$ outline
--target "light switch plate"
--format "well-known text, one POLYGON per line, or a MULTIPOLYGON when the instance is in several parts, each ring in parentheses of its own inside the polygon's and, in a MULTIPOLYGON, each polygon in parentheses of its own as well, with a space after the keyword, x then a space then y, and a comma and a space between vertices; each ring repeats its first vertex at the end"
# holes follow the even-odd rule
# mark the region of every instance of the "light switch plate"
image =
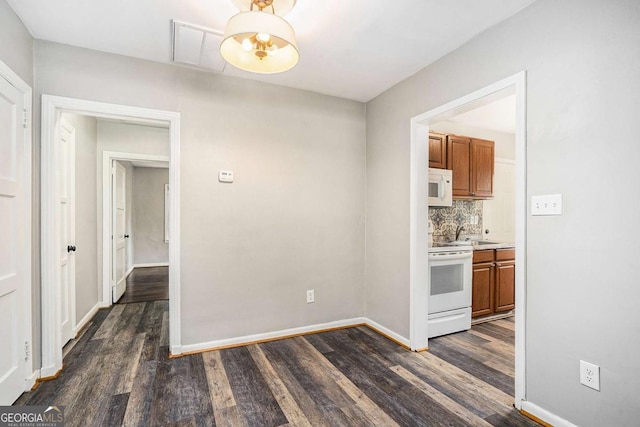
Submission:
POLYGON ((532 203, 531 214, 536 216, 551 215, 562 215, 562 194, 555 194, 551 195, 532 196, 532 203))
POLYGON ((233 171, 219 171, 219 175, 218 176, 219 182, 230 183, 234 182, 233 181, 233 171))

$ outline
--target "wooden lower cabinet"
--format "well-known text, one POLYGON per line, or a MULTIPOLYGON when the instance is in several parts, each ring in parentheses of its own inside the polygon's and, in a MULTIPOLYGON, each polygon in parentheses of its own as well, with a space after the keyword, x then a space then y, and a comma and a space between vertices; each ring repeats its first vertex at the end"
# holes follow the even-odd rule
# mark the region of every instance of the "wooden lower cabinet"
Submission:
POLYGON ((515 261, 508 261, 506 262, 497 262, 495 267, 496 271, 495 282, 495 312, 509 311, 515 308, 515 261))
POLYGON ((486 250, 474 251, 474 256, 472 283, 472 317, 479 317, 512 310, 515 308, 515 249, 498 249, 496 250, 486 250))
POLYGON ((473 265, 472 288, 472 316, 475 317, 493 313, 494 299, 494 285, 495 267, 493 263, 480 263, 473 265))

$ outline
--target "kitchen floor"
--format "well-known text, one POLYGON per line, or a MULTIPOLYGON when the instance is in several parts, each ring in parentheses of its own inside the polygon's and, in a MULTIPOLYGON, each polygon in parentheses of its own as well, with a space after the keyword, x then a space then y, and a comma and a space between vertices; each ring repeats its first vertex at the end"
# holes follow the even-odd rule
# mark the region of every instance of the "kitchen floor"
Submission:
POLYGON ((515 354, 514 345, 515 317, 508 318, 474 325, 470 330, 444 336, 429 340, 429 351, 438 357, 474 376, 481 378, 494 387, 514 397, 515 369, 515 354))
POLYGON ((66 426, 104 425, 161 426, 207 426, 352 425, 453 426, 537 426, 513 408, 513 378, 507 366, 513 365, 513 330, 509 321, 475 326, 470 331, 431 340, 432 350, 420 353, 410 352, 365 327, 352 328, 169 359, 168 354, 168 301, 116 305, 99 312, 64 358, 65 368, 58 379, 42 383, 39 388, 22 396, 17 405, 64 405, 66 426))

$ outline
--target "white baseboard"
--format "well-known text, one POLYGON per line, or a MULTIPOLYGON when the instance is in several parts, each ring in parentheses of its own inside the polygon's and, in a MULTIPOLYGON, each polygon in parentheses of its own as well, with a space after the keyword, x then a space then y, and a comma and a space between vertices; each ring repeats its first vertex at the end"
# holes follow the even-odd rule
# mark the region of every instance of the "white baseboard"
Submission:
POLYGON ((171 347, 171 353, 173 356, 228 347, 244 345, 252 343, 265 341, 312 333, 337 328, 350 327, 365 324, 409 348, 409 340, 381 325, 365 317, 357 317, 348 319, 277 331, 205 342, 171 347))
POLYGON ((368 318, 364 318, 366 324, 370 326, 370 327, 400 343, 410 349, 410 340, 402 336, 382 325, 368 318))
POLYGON ((101 305, 98 301, 89 311, 76 325, 73 329, 73 333, 75 337, 78 333, 93 317, 97 312, 101 306, 101 305))
POLYGON ((169 267, 169 263, 167 262, 162 262, 158 263, 141 263, 135 264, 130 267, 130 270, 133 270, 134 268, 138 268, 157 267, 169 267))
POLYGON ((218 340, 193 344, 183 345, 179 347, 172 347, 172 355, 175 356, 186 353, 190 353, 226 347, 243 345, 251 343, 272 340, 292 336, 311 333, 329 329, 355 326, 356 325, 365 324, 367 319, 361 317, 336 321, 277 331, 218 340))
POLYGON ((125 278, 127 278, 133 271, 135 267, 135 265, 131 265, 128 270, 127 270, 125 274, 125 278))
POLYGON ((36 382, 40 377, 40 370, 34 370, 26 379, 25 377, 24 391, 26 392, 31 391, 36 382))
POLYGON ((47 366, 40 369, 40 377, 38 378, 47 378, 56 375, 61 368, 51 365, 47 366))
POLYGON ((523 410, 545 422, 550 424, 556 427, 577 427, 576 425, 528 401, 522 401, 522 410, 523 410))

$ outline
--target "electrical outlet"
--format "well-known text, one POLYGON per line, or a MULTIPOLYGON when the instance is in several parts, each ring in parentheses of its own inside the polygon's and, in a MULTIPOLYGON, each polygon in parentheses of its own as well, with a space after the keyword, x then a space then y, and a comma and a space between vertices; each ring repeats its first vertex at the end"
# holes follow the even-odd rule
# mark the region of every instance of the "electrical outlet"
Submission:
POLYGON ((314 290, 307 290, 307 303, 314 303, 315 299, 314 294, 314 290))
POLYGON ((580 360, 580 380, 581 384, 594 389, 600 392, 600 370, 599 366, 590 363, 582 360, 580 360))

